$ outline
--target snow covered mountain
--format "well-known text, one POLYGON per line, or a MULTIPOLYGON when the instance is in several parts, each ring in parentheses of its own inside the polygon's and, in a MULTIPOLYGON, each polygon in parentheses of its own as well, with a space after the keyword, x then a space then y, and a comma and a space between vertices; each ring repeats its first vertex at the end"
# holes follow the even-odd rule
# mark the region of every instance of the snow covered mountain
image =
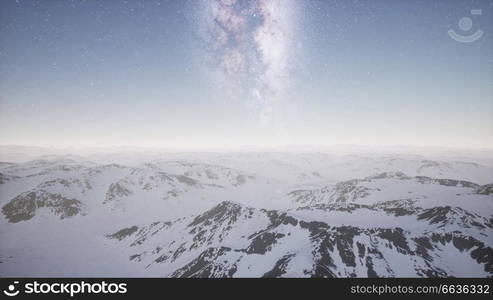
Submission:
POLYGON ((104 155, 46 155, 27 162, 5 162, 0 164, 0 276, 144 276, 195 277, 397 277, 468 276, 493 277, 493 167, 484 158, 466 157, 433 157, 404 154, 369 154, 239 152, 235 153, 168 153, 104 155))

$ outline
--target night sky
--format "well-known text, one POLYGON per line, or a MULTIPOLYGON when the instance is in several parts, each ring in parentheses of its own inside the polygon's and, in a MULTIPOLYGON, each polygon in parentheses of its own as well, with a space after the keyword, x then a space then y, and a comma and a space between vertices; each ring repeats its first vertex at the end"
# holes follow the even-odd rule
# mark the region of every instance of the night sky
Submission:
POLYGON ((377 145, 424 145, 466 147, 493 147, 493 1, 415 0, 403 1, 381 0, 342 1, 292 0, 255 1, 240 0, 138 1, 107 0, 103 1, 16 1, 0 1, 0 144, 59 146, 109 146, 122 145, 172 147, 230 147, 241 146, 362 144, 377 145), (475 41, 466 43, 453 40, 448 33, 450 29, 466 37, 480 30, 484 33, 475 41), (471 9, 481 10, 481 14, 472 14, 471 9))

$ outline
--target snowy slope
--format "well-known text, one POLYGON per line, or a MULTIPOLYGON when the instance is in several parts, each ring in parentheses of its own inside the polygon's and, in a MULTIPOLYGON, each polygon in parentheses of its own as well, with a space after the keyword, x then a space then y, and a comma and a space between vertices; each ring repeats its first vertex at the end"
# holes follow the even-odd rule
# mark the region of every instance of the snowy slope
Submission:
MULTIPOLYGON (((330 225, 324 220, 331 217, 320 214, 318 218, 312 214, 304 215, 304 209, 295 213, 254 209, 231 202, 223 202, 200 215, 168 222, 156 222, 146 225, 132 225, 107 236, 125 245, 129 260, 156 275, 184 277, 264 277, 293 276, 297 277, 416 276, 491 276, 493 272, 491 237, 492 221, 471 214, 471 222, 463 223, 464 211, 455 212, 461 221, 450 224, 441 218, 449 212, 436 212, 432 210, 419 210, 408 214, 404 224, 399 224, 399 220, 352 225, 330 225), (473 234, 456 230, 464 227, 473 228, 473 234)), ((397 218, 402 215, 384 207, 372 207, 372 218, 397 218)), ((340 219, 369 218, 369 212, 353 213, 344 209, 340 219)))
POLYGON ((270 152, 211 153, 129 153, 86 155, 44 155, 29 161, 0 163, 0 276, 89 276, 268 277, 465 276, 493 277, 493 167, 483 158, 450 155, 441 157, 406 154, 346 154, 326 152, 296 153, 270 152))

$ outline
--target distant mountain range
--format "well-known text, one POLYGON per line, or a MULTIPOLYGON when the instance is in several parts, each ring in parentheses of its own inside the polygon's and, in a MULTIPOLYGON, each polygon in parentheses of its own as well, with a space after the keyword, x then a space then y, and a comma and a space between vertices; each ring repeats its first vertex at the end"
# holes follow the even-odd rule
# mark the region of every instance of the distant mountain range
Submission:
POLYGON ((484 158, 439 159, 409 154, 359 154, 255 152, 211 153, 96 154, 83 156, 69 155, 42 155, 28 162, 0 162, 0 240, 0 276, 139 276, 198 277, 430 277, 440 276, 493 277, 493 166, 484 163, 484 158))

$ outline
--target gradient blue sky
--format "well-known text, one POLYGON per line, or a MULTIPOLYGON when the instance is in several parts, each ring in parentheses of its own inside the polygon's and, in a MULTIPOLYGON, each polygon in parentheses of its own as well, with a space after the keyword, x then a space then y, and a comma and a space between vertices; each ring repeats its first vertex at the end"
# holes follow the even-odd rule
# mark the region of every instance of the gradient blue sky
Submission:
POLYGON ((0 1, 0 144, 68 146, 102 146, 125 145, 168 147, 231 147, 243 145, 271 146, 289 144, 331 145, 336 144, 408 145, 424 145, 493 148, 493 1, 416 0, 402 1, 381 0, 341 1, 248 1, 244 0, 202 1, 118 1, 15 1, 0 1), (449 28, 466 35, 482 29, 485 35, 473 43, 460 43, 447 36, 449 28), (461 32, 457 24, 461 17, 471 17, 473 25, 469 32, 461 32), (482 9, 482 16, 471 16, 470 9, 482 9))

